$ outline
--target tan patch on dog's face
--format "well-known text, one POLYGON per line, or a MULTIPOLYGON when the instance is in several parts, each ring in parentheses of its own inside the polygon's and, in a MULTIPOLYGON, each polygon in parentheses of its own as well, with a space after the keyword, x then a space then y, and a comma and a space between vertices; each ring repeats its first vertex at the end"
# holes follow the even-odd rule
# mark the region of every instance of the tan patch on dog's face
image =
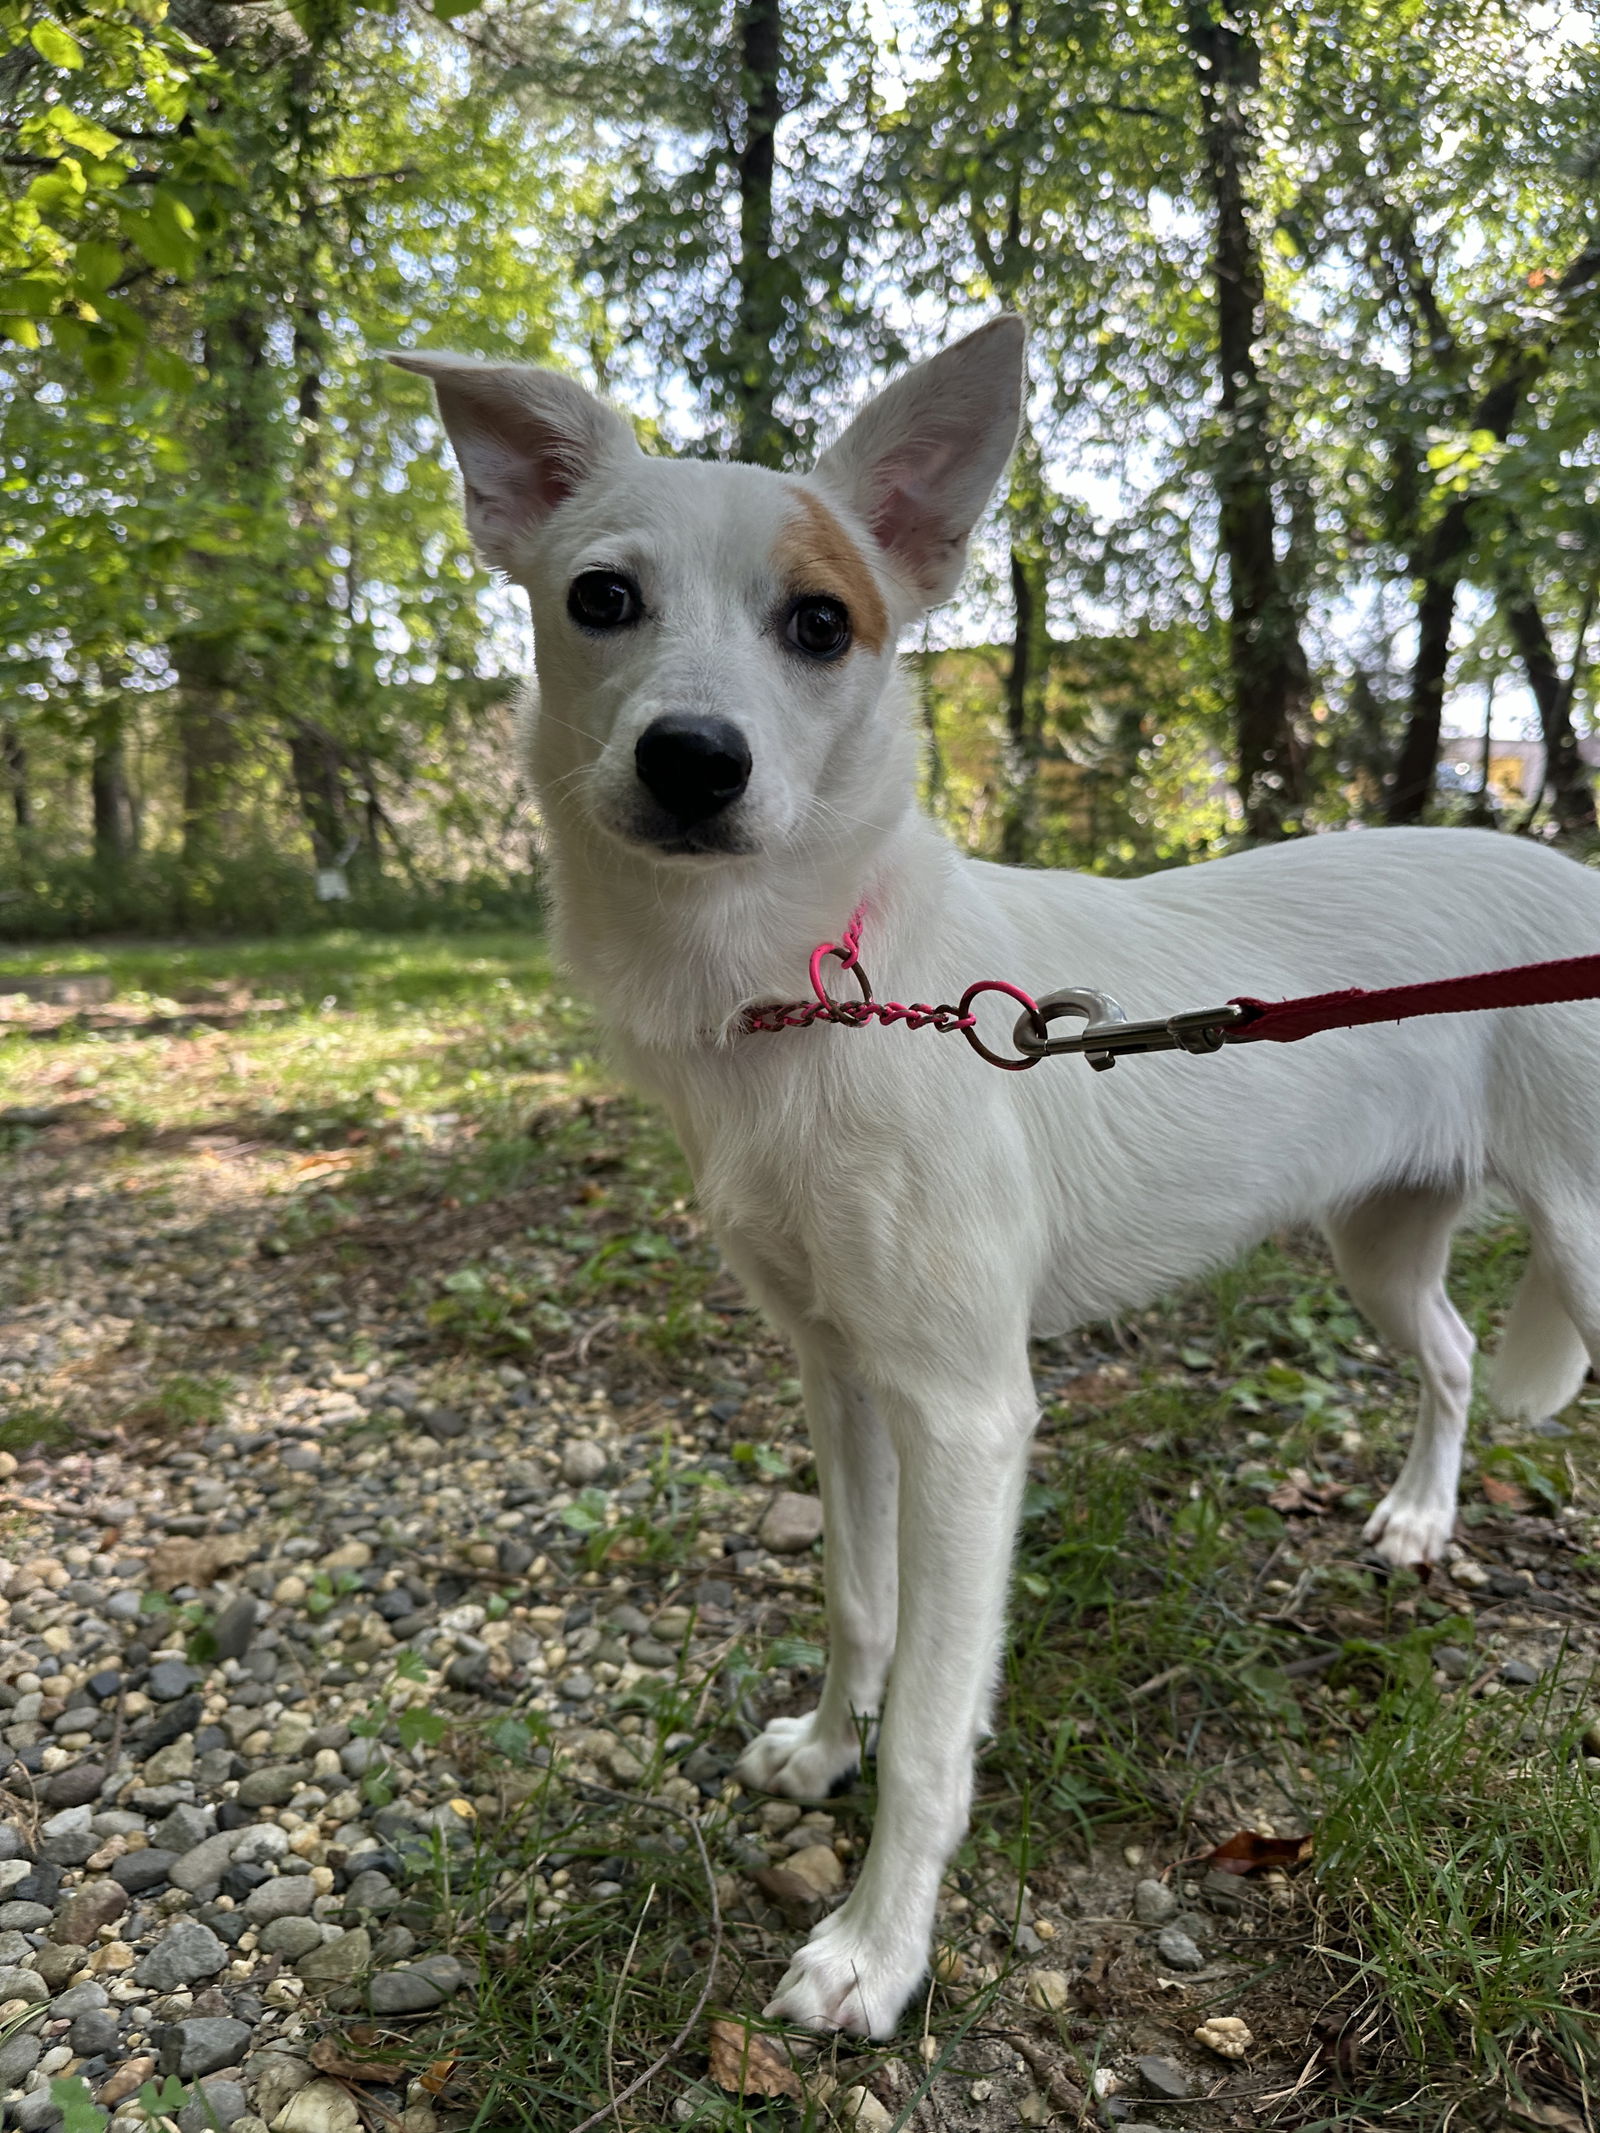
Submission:
POLYGON ((825 595, 842 603, 850 616, 853 641, 874 654, 882 652, 890 639, 889 617, 878 585, 856 542, 816 495, 799 487, 793 492, 800 509, 777 544, 774 561, 789 595, 825 595))

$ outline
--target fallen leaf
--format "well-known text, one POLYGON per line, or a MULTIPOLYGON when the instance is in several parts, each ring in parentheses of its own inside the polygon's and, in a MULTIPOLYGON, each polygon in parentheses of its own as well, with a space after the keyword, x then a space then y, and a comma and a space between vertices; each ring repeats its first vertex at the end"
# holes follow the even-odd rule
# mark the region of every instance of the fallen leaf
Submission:
POLYGON ((1331 1483, 1315 1484, 1302 1472, 1296 1471, 1267 1495, 1266 1501, 1272 1508, 1285 1515, 1325 1516, 1336 1504, 1343 1491, 1340 1484, 1331 1483))
POLYGON ((361 2060, 348 2057, 332 2039, 323 2036, 313 2044, 310 2055, 311 2062, 318 2070, 348 2082, 398 2085, 404 2069, 395 2063, 361 2060))
POLYGON ((242 1535, 217 1535, 199 1539, 176 1537, 161 1541, 151 1553, 147 1566, 149 1581, 155 1587, 168 1590, 181 1585, 205 1586, 214 1582, 223 1570, 249 1559, 254 1545, 242 1535))
POLYGON ((1566 2107, 1557 2103, 1531 2101, 1523 2103, 1512 2103, 1510 2107, 1514 2115, 1539 2126, 1554 2129, 1554 2133, 1589 2133, 1588 2122, 1566 2107))
POLYGON ((708 2053, 710 2078, 723 2090, 742 2097, 746 2095, 801 2097, 801 2084, 779 2041, 749 2030, 744 2024, 724 2018, 714 2018, 709 2025, 708 2053))
POLYGON ((1495 1474, 1484 1474, 1481 1481, 1482 1494, 1487 1501, 1498 1506, 1525 1512, 1531 1508, 1532 1499, 1527 1491, 1519 1484, 1495 1474))
POLYGON ((1240 1831, 1217 1848, 1201 1862, 1208 1870, 1240 1876, 1274 1869, 1282 1871, 1304 1864, 1312 1856, 1313 1840, 1311 1836, 1288 1838, 1269 1837, 1253 1831, 1240 1831))
POLYGON ((454 2074, 458 2062, 454 2057, 434 2061, 419 2078, 419 2084, 429 2096, 438 2096, 447 2088, 454 2074))

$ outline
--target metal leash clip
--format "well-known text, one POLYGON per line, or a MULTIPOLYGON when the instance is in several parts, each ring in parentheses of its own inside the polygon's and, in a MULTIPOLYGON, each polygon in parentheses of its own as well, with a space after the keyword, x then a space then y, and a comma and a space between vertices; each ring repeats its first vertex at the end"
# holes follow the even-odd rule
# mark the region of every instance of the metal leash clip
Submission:
POLYGON ((1067 988, 1039 997, 1036 1016, 1025 1011, 1014 1025, 1013 1041, 1019 1052, 1030 1058, 1083 1053, 1095 1070, 1111 1069, 1120 1055, 1181 1050, 1195 1055, 1220 1051, 1234 1028, 1249 1018, 1244 1008, 1234 1005, 1185 1012, 1160 1020, 1130 1021, 1121 1006, 1107 994, 1087 989, 1067 988), (1086 1027, 1073 1035, 1051 1038, 1038 1035, 1038 1021, 1047 1025, 1066 1015, 1082 1016, 1086 1027))

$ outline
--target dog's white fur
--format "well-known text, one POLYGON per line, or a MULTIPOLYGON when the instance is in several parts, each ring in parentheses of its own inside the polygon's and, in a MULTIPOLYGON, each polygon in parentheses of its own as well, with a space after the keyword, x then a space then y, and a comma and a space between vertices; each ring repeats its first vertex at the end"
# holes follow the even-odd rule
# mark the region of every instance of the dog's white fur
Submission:
MULTIPOLYGON (((1600 936, 1600 880, 1527 842, 1475 831, 1404 831, 1320 837, 1130 882, 1004 869, 963 859, 914 807, 915 723, 892 636, 955 586, 973 526, 1012 450, 1019 407, 1022 329, 1004 318, 896 381, 805 476, 645 457, 619 415, 550 373, 427 355, 402 360, 435 379, 482 551, 530 593, 541 695, 531 755, 546 820, 559 947, 594 995, 628 1071, 669 1108, 726 1256, 798 1350, 825 1511, 830 1666, 816 1711, 769 1724, 738 1766, 746 1783, 802 1798, 823 1797, 857 1762, 859 1717, 882 1710, 877 1830, 854 1891, 799 1950, 767 2013, 813 2026, 887 2035, 923 1970, 943 1870, 968 1817, 971 1763, 998 1668, 1010 1551, 1035 1413, 1027 1339, 1132 1309, 1289 1224, 1321 1224, 1352 1295, 1387 1341, 1416 1360, 1423 1390, 1415 1444, 1367 1534, 1395 1564, 1437 1560, 1452 1532, 1474 1344, 1443 1288, 1452 1227, 1469 1193, 1493 1182, 1527 1215, 1535 1249, 1502 1349, 1495 1391, 1507 1413, 1553 1413, 1600 1354, 1600 1148, 1592 1092, 1600 1013, 1592 1004, 1433 1019, 1195 1057, 1148 1056, 1101 1075, 1068 1058, 1020 1075, 992 1071, 957 1036, 829 1028, 740 1036, 746 1004, 803 995, 808 953, 866 902, 865 962, 883 997, 949 1000, 973 977, 1001 975, 1037 994, 1066 982, 1110 990, 1131 1014, 1422 979, 1592 950, 1600 936), (641 829, 633 744, 667 710, 729 718, 748 738, 754 772, 724 826, 734 850, 670 856, 641 829), (773 623, 805 490, 823 503, 863 562, 853 600, 888 607, 889 640, 823 667, 803 659, 773 623), (639 623, 598 639, 568 621, 565 592, 579 569, 627 569, 646 600, 639 623)), ((985 1021, 1001 1045, 1012 1011, 985 1021)))

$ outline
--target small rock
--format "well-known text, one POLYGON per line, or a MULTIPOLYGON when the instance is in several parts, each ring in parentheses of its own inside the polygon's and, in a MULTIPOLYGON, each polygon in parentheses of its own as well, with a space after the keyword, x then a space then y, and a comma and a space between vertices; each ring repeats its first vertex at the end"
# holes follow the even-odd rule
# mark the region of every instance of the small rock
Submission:
MULTIPOLYGON (((248 1649, 254 1633, 258 1617, 258 1604, 247 1594, 232 1602, 218 1619, 213 1632, 217 1661, 242 1658, 248 1649)), ((328 1560, 330 1567, 333 1561, 331 1556, 328 1560)))
POLYGON ((221 1830, 182 1855, 172 1866, 168 1878, 175 1887, 180 1888, 204 1901, 214 1898, 239 1842, 240 1831, 221 1830))
POLYGON ((173 1702, 187 1694, 201 1678, 194 1669, 180 1660, 169 1658, 157 1662, 150 1670, 145 1683, 146 1693, 155 1701, 165 1703, 173 1702))
POLYGON ((309 1875, 290 1875, 284 1874, 260 1883, 247 1894, 242 1907, 244 1915, 254 1924, 265 1924, 273 1920, 288 1917, 303 1917, 309 1914, 316 1893, 309 1875))
POLYGON ((562 1481, 570 1486, 579 1487, 593 1485, 606 1473, 610 1463, 606 1453, 600 1445, 589 1439, 572 1438, 562 1446, 560 1472, 562 1481))
POLYGON ((429 1409, 422 1417, 423 1425, 429 1435, 439 1442, 453 1441, 466 1433, 468 1426, 467 1419, 456 1410, 448 1407, 437 1406, 429 1409))
POLYGON ((1171 2061, 1159 2056, 1149 2055, 1137 2058, 1136 2069, 1148 2095, 1176 2101, 1187 2099, 1192 2093, 1192 2083, 1171 2061))
POLYGON ((1176 1925, 1170 1925, 1162 1930, 1158 1936, 1156 1946, 1159 1959, 1169 1968, 1181 1971, 1196 1971, 1204 1967, 1206 1958, 1189 1934, 1176 1925))
POLYGON ((315 1920, 304 1916, 282 1916, 271 1921, 261 1929, 259 1943, 263 1953, 280 1956, 287 1961, 296 1961, 322 1946, 322 1929, 315 1920))
MULTIPOLYGON (((115 2050, 121 2026, 118 2014, 109 2007, 87 2009, 73 2019, 69 2033, 69 2042, 74 2053, 80 2057, 110 2056, 115 2050)), ((59 2012, 59 2003, 54 2011, 59 2012)))
POLYGON ((320 1985, 342 1985, 350 1982, 371 1968, 371 1943, 368 1931, 362 1927, 355 1927, 300 1958, 296 1965, 297 1974, 308 1983, 320 1985))
POLYGON ((68 1981, 84 1964, 88 1951, 87 1946, 80 1942, 54 1940, 45 1943, 34 1954, 33 1965, 52 1993, 58 1992, 67 1985, 68 1981))
POLYGON ((1242 2059, 1254 2041, 1253 2035, 1244 2021, 1237 2017, 1224 2016, 1210 2018, 1192 2031, 1195 2041, 1221 2056, 1230 2059, 1242 2059))
POLYGON ((1050 1969, 1033 1971, 1027 1979, 1026 1997, 1033 2006, 1048 2012, 1059 2012, 1067 2007, 1070 1995, 1070 1984, 1065 1972, 1050 1969))
POLYGON ((668 1646, 653 1637, 640 1635, 632 1638, 629 1644, 629 1654, 636 1664, 649 1668, 663 1668, 675 1666, 679 1655, 676 1648, 668 1646))
POLYGON ((18 1966, 0 1969, 0 2003, 11 2000, 20 2000, 35 2004, 43 2003, 50 1998, 50 1989, 35 1968, 18 1966))
POLYGON ((788 1871, 795 1875, 820 1897, 832 1896, 843 1886, 844 1872, 841 1862, 830 1845, 811 1844, 792 1852, 785 1862, 788 1871))
POLYGON ((55 1773, 44 1786, 44 1799, 53 1808, 67 1808, 80 1806, 97 1799, 104 1785, 106 1773, 103 1767, 93 1762, 82 1762, 55 1773))
POLYGON ((156 2071, 156 2061, 153 2055, 142 2055, 124 2061, 114 2069, 96 2093, 96 2101, 104 2106, 112 2107, 137 2091, 156 2071))
POLYGON ((153 1846, 124 1854, 113 1862, 110 1870, 114 1881, 130 1894, 139 1894, 165 1883, 179 1855, 170 1849, 153 1846))
POLYGON ((268 2049, 251 2055, 244 2068, 247 2083, 252 2090, 260 2116, 269 2121, 275 2118, 292 2098, 314 2078, 314 2071, 305 2060, 287 2052, 268 2049))
POLYGON ((304 1782, 300 1766, 287 1764, 270 1764, 249 1773, 240 1783, 235 1797, 240 1805, 246 1807, 277 1806, 285 1805, 304 1782))
POLYGON ((821 1537, 823 1528, 822 1506, 819 1498, 790 1491, 779 1491, 773 1496, 757 1532, 762 1547, 776 1554, 799 1552, 809 1547, 821 1537))
POLYGON ((368 1997, 371 2012, 382 2015, 402 2015, 431 2011, 442 2004, 447 1995, 431 1980, 416 1968, 379 1973, 371 1981, 368 1997))
POLYGON ((1162 1881, 1147 1877, 1137 1883, 1134 1893, 1134 1915, 1136 1920, 1145 1926, 1156 1927, 1168 1923, 1180 1909, 1179 1895, 1162 1881))
POLYGON ((179 1920, 171 1925, 137 1965, 134 1974, 136 1981, 162 1993, 215 1976, 228 1962, 229 1948, 208 1927, 194 1920, 179 1920))
POLYGON ((314 2080, 298 2090, 270 2123, 273 2133, 361 2133, 360 2114, 347 2091, 330 2081, 314 2080))
POLYGON ((238 2064, 252 2035, 248 2023, 226 2016, 199 2016, 179 2022, 161 2034, 159 2071, 187 2081, 238 2064))
POLYGON ((1498 1677, 1502 1682, 1514 1687, 1530 1687, 1536 1684, 1540 1678, 1540 1670, 1527 1662, 1517 1659, 1507 1659, 1499 1668, 1498 1677))
POLYGON ((180 1856, 191 1850, 210 1834, 213 1826, 212 1817, 184 1801, 174 1808, 151 1832, 151 1844, 180 1856))
POLYGON ((43 2052, 44 2047, 41 2039, 27 2032, 9 2036, 0 2046, 0 2090, 18 2086, 37 2063, 43 2052))
POLYGON ((855 2133, 882 2133, 894 2123, 894 2116, 868 2088, 858 2085, 844 2090, 833 2100, 833 2110, 839 2124, 855 2133))
POLYGON ((241 2123, 246 2118, 247 2106, 244 2088, 236 2081, 212 2080, 203 2082, 177 2114, 178 2133, 216 2133, 216 2129, 226 2130, 241 2123))
POLYGON ((64 1902, 56 1914, 50 1930, 53 1941, 88 1946, 96 1941, 102 1929, 123 1915, 129 1905, 127 1885, 114 1878, 92 1880, 85 1883, 64 1902))
POLYGON ((1442 1644, 1433 1652, 1433 1663, 1448 1679, 1458 1681, 1466 1679, 1471 1674, 1473 1662, 1469 1652, 1458 1646, 1442 1644))

